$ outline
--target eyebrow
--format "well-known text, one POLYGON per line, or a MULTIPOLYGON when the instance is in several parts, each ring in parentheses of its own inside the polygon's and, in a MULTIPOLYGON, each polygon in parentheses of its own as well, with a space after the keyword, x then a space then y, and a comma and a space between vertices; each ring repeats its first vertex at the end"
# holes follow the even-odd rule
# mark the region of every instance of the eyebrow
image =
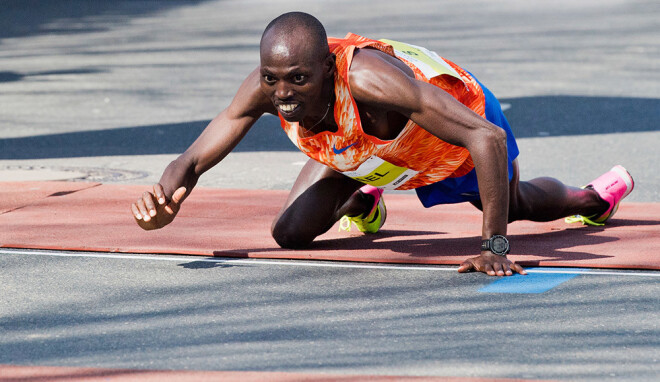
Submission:
MULTIPOLYGON (((288 77, 297 75, 301 75, 310 76, 310 75, 312 71, 308 69, 301 68, 300 66, 297 66, 290 69, 289 69, 285 75, 285 77, 288 77)), ((261 66, 260 71, 262 75, 268 74, 269 75, 274 75, 272 71, 267 67, 261 66)))

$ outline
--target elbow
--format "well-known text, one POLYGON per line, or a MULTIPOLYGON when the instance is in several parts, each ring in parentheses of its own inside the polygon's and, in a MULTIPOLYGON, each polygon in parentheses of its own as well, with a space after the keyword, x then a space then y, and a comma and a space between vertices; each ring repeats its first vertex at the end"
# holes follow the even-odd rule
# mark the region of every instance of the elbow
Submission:
MULTIPOLYGON (((492 125, 479 130, 477 139, 473 140, 476 145, 483 150, 486 150, 490 152, 501 153, 507 156, 507 134, 503 129, 495 125, 492 125)), ((476 150, 476 147, 471 148, 476 150)))
POLYGON ((500 166, 504 166, 508 163, 507 136, 505 131, 498 127, 493 125, 493 129, 489 128, 482 129, 476 134, 472 135, 468 146, 466 146, 476 167, 500 166))
POLYGON ((495 145, 503 149, 505 153, 507 150, 507 135, 505 130, 499 127, 493 128, 491 133, 492 137, 491 138, 495 145))

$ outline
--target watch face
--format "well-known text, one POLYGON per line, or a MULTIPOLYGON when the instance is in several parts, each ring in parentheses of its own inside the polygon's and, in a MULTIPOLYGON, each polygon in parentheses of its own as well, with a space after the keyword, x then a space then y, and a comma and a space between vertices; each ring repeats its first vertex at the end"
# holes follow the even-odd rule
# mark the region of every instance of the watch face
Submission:
POLYGON ((492 241, 492 248, 494 252, 499 253, 505 253, 507 249, 507 242, 505 238, 501 237, 494 237, 492 241))

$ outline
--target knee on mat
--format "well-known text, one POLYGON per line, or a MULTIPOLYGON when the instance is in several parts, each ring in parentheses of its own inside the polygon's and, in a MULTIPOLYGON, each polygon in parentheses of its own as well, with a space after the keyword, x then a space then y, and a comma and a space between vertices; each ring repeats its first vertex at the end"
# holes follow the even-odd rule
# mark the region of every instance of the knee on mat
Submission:
POLYGON ((282 227, 282 225, 274 224, 271 230, 272 236, 277 243, 281 248, 292 249, 298 249, 306 247, 313 241, 314 237, 309 238, 297 231, 286 227, 282 227))

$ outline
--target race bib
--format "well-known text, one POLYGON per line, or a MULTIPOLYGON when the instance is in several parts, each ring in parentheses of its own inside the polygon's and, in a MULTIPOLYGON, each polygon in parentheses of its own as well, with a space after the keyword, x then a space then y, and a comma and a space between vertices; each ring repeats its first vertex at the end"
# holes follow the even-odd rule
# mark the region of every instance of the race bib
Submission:
POLYGON ((355 171, 341 172, 345 175, 366 184, 385 189, 396 189, 405 183, 419 172, 394 165, 376 156, 372 156, 359 166, 355 171))
POLYGON ((429 79, 443 74, 451 76, 463 81, 459 74, 445 61, 438 55, 434 52, 422 47, 386 39, 382 39, 379 41, 389 44, 394 48, 396 56, 400 57, 410 62, 418 68, 429 79))

